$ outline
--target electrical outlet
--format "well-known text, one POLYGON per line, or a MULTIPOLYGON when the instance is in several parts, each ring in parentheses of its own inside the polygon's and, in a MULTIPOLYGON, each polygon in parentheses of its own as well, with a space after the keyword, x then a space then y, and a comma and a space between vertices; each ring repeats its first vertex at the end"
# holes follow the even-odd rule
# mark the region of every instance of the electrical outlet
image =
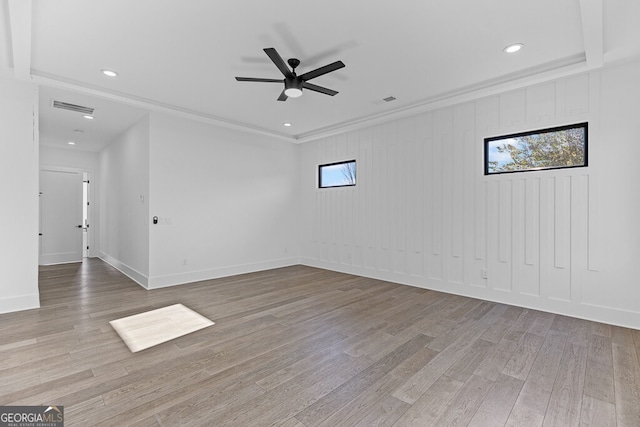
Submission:
POLYGON ((484 268, 482 269, 481 270, 481 277, 484 279, 488 279, 488 269, 484 268))

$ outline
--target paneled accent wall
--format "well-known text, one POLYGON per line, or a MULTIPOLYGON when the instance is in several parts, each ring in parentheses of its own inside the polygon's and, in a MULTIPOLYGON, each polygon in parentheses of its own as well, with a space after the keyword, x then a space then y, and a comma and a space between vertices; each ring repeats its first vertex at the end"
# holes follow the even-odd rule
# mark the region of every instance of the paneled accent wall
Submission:
POLYGON ((608 318, 594 300, 583 305, 582 286, 598 280, 601 242, 597 165, 583 168, 483 176, 483 139, 486 137, 589 121, 590 156, 598 155, 600 77, 597 72, 549 82, 306 143, 302 146, 301 179, 303 235, 300 258, 304 264, 419 286, 599 320, 608 318), (317 189, 317 164, 357 159, 357 187, 317 189))

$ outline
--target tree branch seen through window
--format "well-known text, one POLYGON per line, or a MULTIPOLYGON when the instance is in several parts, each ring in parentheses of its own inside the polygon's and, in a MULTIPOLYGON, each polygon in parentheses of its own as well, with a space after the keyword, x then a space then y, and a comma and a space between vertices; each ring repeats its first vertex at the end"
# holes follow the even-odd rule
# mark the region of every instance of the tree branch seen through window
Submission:
POLYGON ((587 123, 580 124, 485 139, 485 174, 513 172, 587 166, 587 123))

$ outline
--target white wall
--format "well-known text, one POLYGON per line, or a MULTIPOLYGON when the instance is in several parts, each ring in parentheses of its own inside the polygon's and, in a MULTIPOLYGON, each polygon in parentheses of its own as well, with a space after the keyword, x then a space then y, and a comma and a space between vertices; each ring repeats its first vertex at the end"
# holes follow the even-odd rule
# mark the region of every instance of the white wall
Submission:
POLYGON ((99 180, 100 217, 99 221, 100 257, 114 266, 144 286, 148 285, 149 267, 149 210, 148 206, 149 196, 149 118, 146 117, 119 136, 100 153, 99 180))
POLYGON ((90 178, 89 197, 90 206, 89 213, 89 256, 93 257, 98 255, 99 241, 99 200, 98 194, 99 188, 99 153, 75 149, 76 148, 63 149, 40 145, 40 166, 52 166, 64 168, 70 168, 89 173, 90 178))
POLYGON ((71 149, 63 149, 46 146, 40 146, 40 164, 43 165, 65 167, 90 171, 97 174, 99 166, 99 153, 87 151, 71 149))
POLYGON ((0 212, 0 313, 39 307, 38 274, 38 177, 37 88, 34 84, 19 82, 0 75, 0 190, 2 205, 0 212))
POLYGON ((158 113, 151 113, 150 180, 150 217, 159 216, 159 224, 150 226, 150 287, 157 287, 290 265, 298 263, 297 230, 298 147, 291 143, 158 113))
POLYGON ((315 141, 301 145, 301 207, 302 229, 301 259, 304 264, 591 319, 640 328, 640 290, 633 266, 640 257, 639 233, 640 197, 636 187, 640 177, 636 163, 640 157, 640 84, 640 62, 542 84, 315 141), (574 123, 589 121, 589 168, 534 172, 485 177, 483 173, 483 137, 574 123), (358 184, 355 188, 317 190, 317 164, 357 158, 358 184), (488 280, 481 277, 482 268, 488 269, 488 280))

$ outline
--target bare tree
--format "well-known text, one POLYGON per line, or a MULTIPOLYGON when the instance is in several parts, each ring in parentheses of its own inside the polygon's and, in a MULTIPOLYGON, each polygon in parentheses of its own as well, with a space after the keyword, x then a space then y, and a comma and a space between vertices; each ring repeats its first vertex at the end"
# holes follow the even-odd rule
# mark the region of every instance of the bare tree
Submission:
POLYGON ((356 183, 356 163, 354 162, 347 162, 349 163, 344 163, 341 167, 341 171, 345 179, 346 185, 355 185, 356 183))

